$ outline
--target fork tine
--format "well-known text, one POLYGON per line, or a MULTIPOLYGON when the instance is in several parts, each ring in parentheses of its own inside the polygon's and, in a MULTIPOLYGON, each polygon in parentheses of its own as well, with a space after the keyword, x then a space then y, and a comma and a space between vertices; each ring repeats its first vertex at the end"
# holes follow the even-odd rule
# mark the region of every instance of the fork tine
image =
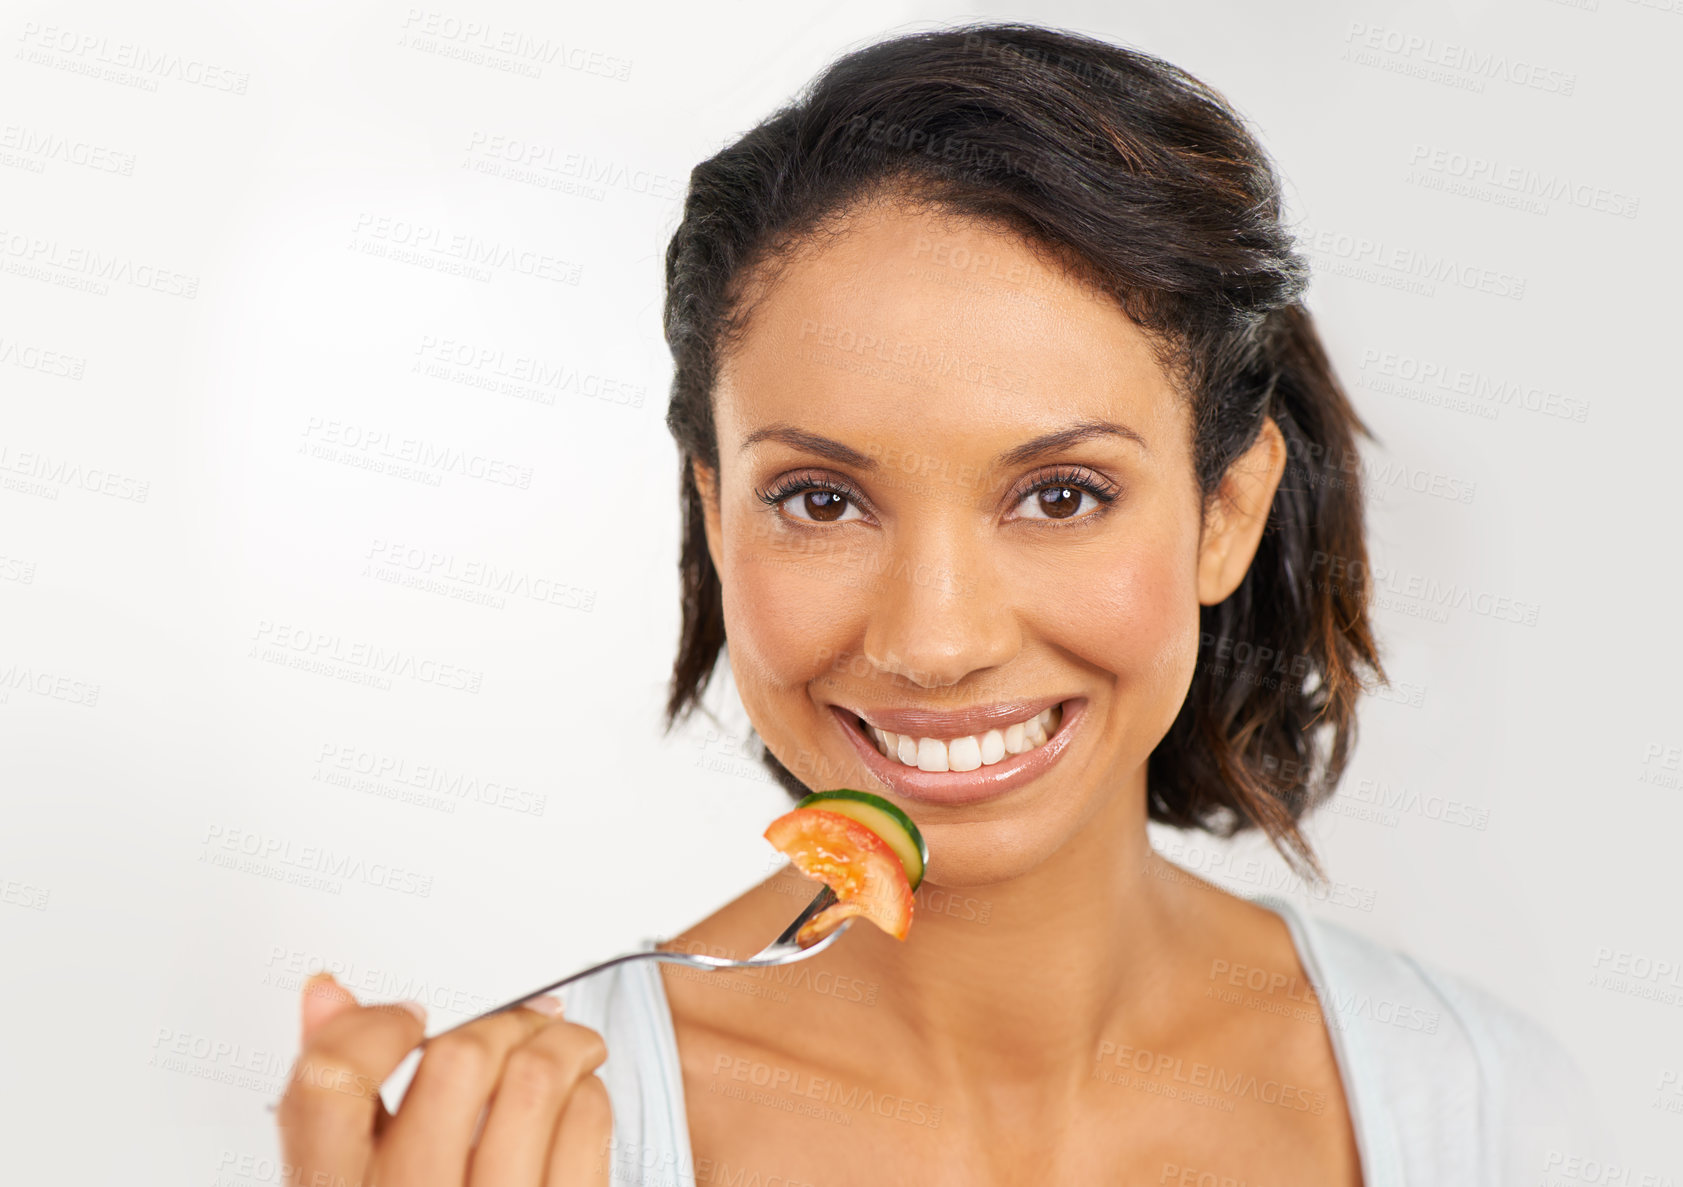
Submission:
POLYGON ((785 930, 781 935, 752 959, 757 959, 777 947, 793 944, 795 935, 812 918, 824 909, 838 901, 833 889, 826 885, 785 930))

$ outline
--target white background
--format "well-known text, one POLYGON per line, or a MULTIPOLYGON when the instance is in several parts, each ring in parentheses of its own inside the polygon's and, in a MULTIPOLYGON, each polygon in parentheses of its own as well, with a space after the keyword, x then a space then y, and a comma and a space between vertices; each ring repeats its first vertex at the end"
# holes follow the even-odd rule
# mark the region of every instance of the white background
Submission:
MULTIPOLYGON (((1277 158, 1318 272, 1311 299, 1340 371, 1382 442, 1368 461, 1381 636, 1397 693, 1368 703, 1346 794, 1312 829, 1340 891, 1314 910, 1479 982, 1553 1028, 1594 1077, 1635 1183, 1683 1180, 1683 932, 1678 923, 1679 776, 1677 446, 1683 424, 1675 365, 1680 210, 1674 65, 1683 47, 1683 0, 1291 5, 1112 1, 966 11, 909 3, 679 5, 109 3, 0 8, 0 1012, 0 1179, 9 1182, 274 1183, 268 1113, 292 1055, 298 980, 325 963, 366 997, 425 996, 442 1021, 696 920, 769 870, 760 828, 788 802, 742 748, 740 714, 662 740, 657 720, 677 625, 675 452, 662 424, 669 365, 659 326, 663 256, 689 169, 791 97, 830 57, 883 35, 975 16, 1039 19, 1137 46, 1184 66, 1228 95, 1277 158), (356 432, 461 452, 492 477, 424 467, 421 479, 360 468, 356 432), (417 263, 390 250, 419 226, 541 264, 450 276, 423 242, 417 263), (469 19, 550 49, 535 77, 458 26, 469 19), (447 677, 358 684, 371 647, 447 677), (561 384, 492 391, 498 359, 539 359, 561 384), (1508 296, 1405 275, 1398 260, 1491 278, 1508 296), (491 568, 530 592, 485 605, 461 597, 491 568), (398 775, 481 789, 403 801, 398 775), (500 136, 542 155, 526 175, 488 148, 500 136), (324 673, 286 665, 310 645, 347 657, 324 673), (1417 378, 1423 367, 1478 387, 1470 398, 1417 378), (1557 196, 1518 195, 1527 175, 1557 196)), ((1296 893, 1277 861, 1238 867, 1225 846, 1163 832, 1165 851, 1243 892, 1296 893)))

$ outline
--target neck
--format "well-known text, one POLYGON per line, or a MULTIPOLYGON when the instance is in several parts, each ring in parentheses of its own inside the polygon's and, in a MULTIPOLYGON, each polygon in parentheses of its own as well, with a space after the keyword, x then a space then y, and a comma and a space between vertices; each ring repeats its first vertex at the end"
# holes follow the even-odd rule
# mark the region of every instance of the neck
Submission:
POLYGON ((1177 935, 1174 884, 1154 875, 1163 864, 1153 857, 1146 830, 1142 797, 1118 794, 1100 817, 1088 822, 1055 857, 1016 877, 975 887, 953 887, 927 882, 917 891, 912 935, 903 944, 861 923, 836 949, 837 968, 881 986, 872 1029, 889 1022, 898 1048, 926 1074, 960 1089, 966 1083, 1024 1085, 1084 1077, 1101 1039, 1135 1031, 1160 1004, 1150 990, 1160 984, 1177 935))

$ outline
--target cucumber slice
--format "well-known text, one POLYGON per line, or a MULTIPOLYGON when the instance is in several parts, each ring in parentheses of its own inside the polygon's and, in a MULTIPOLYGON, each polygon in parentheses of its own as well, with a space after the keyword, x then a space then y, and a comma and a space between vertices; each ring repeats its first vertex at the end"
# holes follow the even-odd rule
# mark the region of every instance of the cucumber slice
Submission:
POLYGON ((915 824, 902 810, 885 799, 874 794, 851 789, 837 789, 810 794, 796 805, 797 809, 815 807, 845 815, 869 828, 883 839, 901 860, 911 887, 915 891, 921 882, 928 859, 927 846, 915 824))

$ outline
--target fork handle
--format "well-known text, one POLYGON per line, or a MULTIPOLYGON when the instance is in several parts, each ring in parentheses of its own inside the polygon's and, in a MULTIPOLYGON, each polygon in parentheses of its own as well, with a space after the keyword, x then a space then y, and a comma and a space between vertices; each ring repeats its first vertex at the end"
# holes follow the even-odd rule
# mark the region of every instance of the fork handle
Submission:
MULTIPOLYGON (((696 967, 711 967, 724 968, 741 966, 749 962, 734 961, 715 966, 696 962, 692 954, 668 952, 657 949, 647 949, 621 955, 588 967, 423 1038, 418 1046, 423 1048, 431 1041, 480 1020, 518 1007, 532 999, 614 966, 641 959, 654 959, 696 964, 696 967)), ((827 884, 786 929, 769 947, 789 943, 803 925, 820 911, 838 900, 834 892, 827 884)))
POLYGON ((529 1000, 616 965, 640 959, 671 957, 678 954, 667 953, 654 949, 623 954, 571 974, 559 980, 499 1005, 423 1038, 418 1046, 423 1048, 431 1041, 477 1021, 519 1007, 529 1000))

